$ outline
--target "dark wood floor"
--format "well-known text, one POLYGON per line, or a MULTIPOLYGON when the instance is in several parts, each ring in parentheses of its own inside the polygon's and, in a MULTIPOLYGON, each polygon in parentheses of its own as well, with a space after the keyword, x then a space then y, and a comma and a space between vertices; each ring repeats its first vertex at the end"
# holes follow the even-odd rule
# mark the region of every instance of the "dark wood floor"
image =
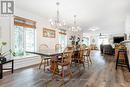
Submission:
MULTIPOLYGON (((117 70, 115 70, 115 61, 113 56, 103 55, 101 55, 99 51, 93 51, 91 55, 92 61, 93 59, 93 63, 89 68, 86 62, 86 68, 84 71, 82 68, 82 74, 80 75, 77 74, 78 70, 74 71, 72 79, 68 81, 67 77, 66 80, 66 82, 64 86, 67 87, 130 87, 130 74, 126 68, 120 67, 119 66, 117 70)), ((1 80, 0 81, 0 87, 57 87, 60 85, 60 81, 59 80, 55 80, 51 81, 50 82, 46 84, 46 80, 47 81, 51 78, 51 74, 48 72, 44 73, 43 69, 38 70, 38 66, 32 66, 34 67, 30 67, 18 70, 15 71, 14 74, 10 74, 10 73, 5 74, 3 79, 1 80)), ((58 78, 57 76, 56 78, 58 78)))

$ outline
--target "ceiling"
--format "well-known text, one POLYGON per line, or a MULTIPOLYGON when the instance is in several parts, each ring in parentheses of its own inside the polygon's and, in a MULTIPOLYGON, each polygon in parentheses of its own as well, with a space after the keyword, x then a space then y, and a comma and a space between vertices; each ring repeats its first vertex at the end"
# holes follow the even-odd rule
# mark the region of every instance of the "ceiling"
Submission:
POLYGON ((89 28, 93 26, 95 27, 99 27, 99 28, 103 29, 106 27, 114 26, 114 27, 118 25, 123 22, 127 14, 129 13, 130 9, 130 0, 16 0, 15 2, 16 8, 18 8, 29 11, 33 13, 35 13, 39 15, 47 18, 48 19, 52 18, 56 16, 56 3, 57 1, 60 2, 60 14, 61 18, 67 22, 68 24, 72 24, 73 22, 73 15, 76 14, 77 16, 77 23, 82 27, 83 31, 88 31, 89 28))

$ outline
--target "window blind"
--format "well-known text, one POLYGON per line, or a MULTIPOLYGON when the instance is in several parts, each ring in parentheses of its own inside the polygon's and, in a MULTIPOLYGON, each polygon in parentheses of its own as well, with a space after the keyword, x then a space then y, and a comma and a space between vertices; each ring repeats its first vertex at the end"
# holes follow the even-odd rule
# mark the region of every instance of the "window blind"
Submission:
POLYGON ((14 25, 19 26, 20 26, 28 28, 32 28, 36 29, 36 22, 32 20, 20 17, 16 16, 14 16, 14 25))
POLYGON ((61 30, 60 29, 59 34, 66 35, 66 30, 61 30))
POLYGON ((67 34, 63 32, 59 32, 59 34, 65 35, 67 34))

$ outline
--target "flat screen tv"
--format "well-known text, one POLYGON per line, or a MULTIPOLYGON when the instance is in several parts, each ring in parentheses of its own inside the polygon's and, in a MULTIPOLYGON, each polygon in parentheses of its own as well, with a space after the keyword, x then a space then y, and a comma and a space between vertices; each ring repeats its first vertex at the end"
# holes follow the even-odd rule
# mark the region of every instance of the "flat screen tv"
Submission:
POLYGON ((123 41, 124 41, 124 37, 114 37, 113 40, 114 43, 119 43, 123 41))

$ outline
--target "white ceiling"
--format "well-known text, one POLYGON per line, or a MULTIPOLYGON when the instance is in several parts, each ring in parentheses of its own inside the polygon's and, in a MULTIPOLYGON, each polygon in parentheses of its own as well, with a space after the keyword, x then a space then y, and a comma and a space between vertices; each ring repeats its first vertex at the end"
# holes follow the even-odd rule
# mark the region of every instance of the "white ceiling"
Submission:
POLYGON ((31 12, 47 18, 52 18, 56 16, 56 4, 54 4, 58 1, 60 2, 60 12, 61 18, 62 18, 69 23, 73 23, 73 15, 76 14, 77 16, 78 21, 77 23, 82 27, 84 31, 88 31, 88 28, 92 26, 99 27, 102 29, 104 29, 106 27, 114 26, 118 25, 123 22, 126 16, 126 15, 130 10, 130 0, 17 0, 15 2, 16 8, 20 8, 31 12))

